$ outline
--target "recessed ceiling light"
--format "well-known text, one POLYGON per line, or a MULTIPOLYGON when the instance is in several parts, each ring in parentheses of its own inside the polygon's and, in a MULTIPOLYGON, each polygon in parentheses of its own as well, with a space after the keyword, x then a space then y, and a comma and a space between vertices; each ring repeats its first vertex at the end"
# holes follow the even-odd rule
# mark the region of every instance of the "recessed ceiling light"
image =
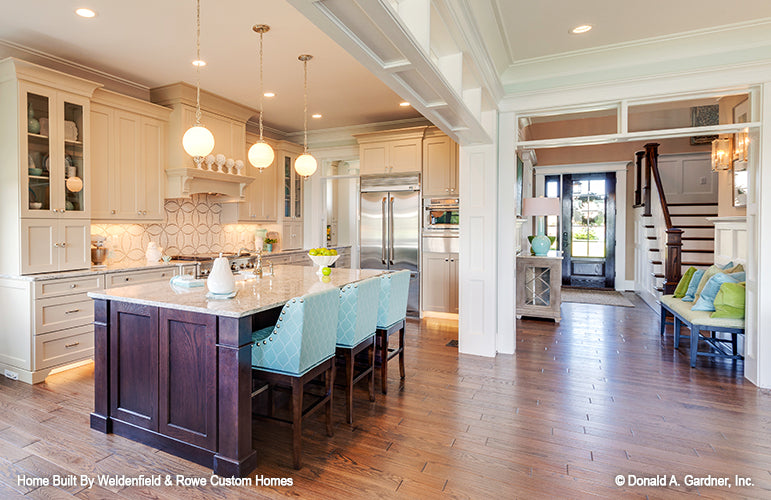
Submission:
POLYGON ((207 63, 205 61, 201 60, 195 60, 191 63, 195 66, 201 67, 206 66, 207 63))
POLYGON ((275 97, 276 94, 273 92, 265 92, 264 95, 264 97, 269 97, 267 98, 275 97))
POLYGON ((593 26, 589 25, 581 25, 576 27, 569 31, 573 34, 582 34, 587 32, 591 30, 593 26))
POLYGON ((86 8, 77 8, 75 12, 78 16, 86 18, 92 18, 96 16, 96 14, 93 10, 86 8))
POLYGON ((312 118, 318 119, 322 117, 322 114, 317 113, 312 115, 312 118))
POLYGON ((410 106, 410 103, 405 101, 406 102, 402 102, 398 105, 402 107, 406 107, 410 106))

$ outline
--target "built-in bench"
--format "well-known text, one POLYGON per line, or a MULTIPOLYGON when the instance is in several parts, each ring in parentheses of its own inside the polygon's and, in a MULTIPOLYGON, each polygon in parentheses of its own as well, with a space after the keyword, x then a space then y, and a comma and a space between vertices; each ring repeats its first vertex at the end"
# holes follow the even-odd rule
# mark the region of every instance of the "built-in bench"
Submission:
POLYGON ((666 324, 674 325, 674 348, 678 349, 681 337, 680 332, 683 325, 690 329, 690 366, 695 368, 697 356, 717 357, 744 360, 743 356, 738 353, 737 346, 737 335, 744 335, 744 319, 712 318, 709 311, 691 311, 692 302, 685 302, 671 295, 665 295, 660 298, 661 312, 661 335, 664 336, 666 324), (712 350, 708 352, 698 352, 698 343, 700 338, 708 343, 712 350), (730 338, 718 338, 717 333, 729 334, 730 338), (668 315, 673 317, 673 323, 665 322, 668 315), (712 332, 711 336, 706 336, 706 332, 712 332), (729 353, 727 343, 732 347, 729 353))

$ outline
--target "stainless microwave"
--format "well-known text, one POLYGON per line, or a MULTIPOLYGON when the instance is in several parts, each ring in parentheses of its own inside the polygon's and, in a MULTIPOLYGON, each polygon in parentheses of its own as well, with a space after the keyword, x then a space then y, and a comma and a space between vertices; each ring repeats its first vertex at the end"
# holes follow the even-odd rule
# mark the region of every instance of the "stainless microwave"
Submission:
POLYGON ((455 198, 433 198, 429 199, 424 199, 424 206, 423 229, 428 232, 437 232, 441 231, 448 232, 457 232, 459 227, 459 199, 455 198))

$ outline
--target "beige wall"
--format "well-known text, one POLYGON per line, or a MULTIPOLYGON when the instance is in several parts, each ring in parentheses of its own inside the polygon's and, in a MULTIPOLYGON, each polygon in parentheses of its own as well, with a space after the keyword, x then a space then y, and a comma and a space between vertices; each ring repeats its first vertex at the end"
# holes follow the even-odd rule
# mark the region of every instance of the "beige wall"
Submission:
POLYGON ((659 154, 689 153, 711 151, 711 145, 690 145, 690 138, 685 137, 655 141, 641 141, 596 145, 540 149, 536 150, 538 166, 578 164, 583 163, 593 163, 619 161, 633 161, 635 157, 635 152, 644 150, 644 145, 649 142, 659 142, 659 154))

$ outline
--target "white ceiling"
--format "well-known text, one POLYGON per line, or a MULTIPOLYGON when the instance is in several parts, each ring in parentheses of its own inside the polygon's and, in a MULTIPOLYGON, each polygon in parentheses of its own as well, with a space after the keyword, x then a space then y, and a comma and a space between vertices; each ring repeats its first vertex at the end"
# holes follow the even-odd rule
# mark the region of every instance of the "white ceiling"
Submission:
MULTIPOLYGON (((303 81, 302 64, 296 57, 304 52, 315 57, 309 64, 309 114, 322 113, 323 119, 309 119, 309 129, 330 128, 419 117, 415 109, 397 106, 403 100, 284 0, 201 0, 201 56, 208 64, 201 72, 201 88, 258 109, 258 36, 251 29, 254 24, 269 24, 272 30, 264 37, 265 89, 277 92, 276 98, 265 99, 265 123, 285 133, 303 130, 303 81)), ((150 88, 180 81, 195 84, 195 70, 191 63, 195 54, 195 0, 24 0, 0 0, 2 11, 0 18, 0 39, 106 72, 150 88), (97 12, 97 17, 89 20, 76 16, 73 11, 79 7, 89 7, 97 12)))
POLYGON ((533 62, 568 53, 579 52, 700 30, 706 30, 737 23, 751 22, 771 17, 771 0, 646 0, 642 2, 627 0, 549 0, 527 1, 501 0, 469 0, 475 19, 499 74, 512 64, 522 67, 523 63, 533 62), (574 35, 568 31, 581 24, 590 24, 594 28, 586 34, 574 35))

